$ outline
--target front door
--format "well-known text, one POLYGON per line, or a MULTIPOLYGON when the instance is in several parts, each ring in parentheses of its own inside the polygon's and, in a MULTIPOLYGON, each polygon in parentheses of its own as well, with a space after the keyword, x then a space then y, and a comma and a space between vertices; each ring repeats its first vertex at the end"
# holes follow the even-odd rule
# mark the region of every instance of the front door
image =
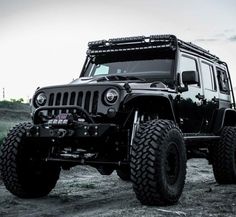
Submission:
POLYGON ((199 133, 201 130, 204 120, 204 112, 203 105, 204 101, 203 96, 203 89, 202 87, 201 76, 199 72, 199 66, 197 57, 192 56, 187 54, 181 54, 179 62, 179 69, 181 76, 183 71, 196 71, 198 80, 198 84, 188 85, 188 91, 182 93, 178 104, 178 107, 180 123, 181 128, 184 133, 199 133))

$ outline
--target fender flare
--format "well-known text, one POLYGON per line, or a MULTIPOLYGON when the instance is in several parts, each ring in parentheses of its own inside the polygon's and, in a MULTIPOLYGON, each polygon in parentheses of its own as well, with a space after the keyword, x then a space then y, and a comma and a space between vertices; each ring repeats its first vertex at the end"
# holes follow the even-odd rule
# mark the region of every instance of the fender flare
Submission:
MULTIPOLYGON (((156 99, 156 103, 158 100, 159 102, 161 101, 166 104, 170 111, 169 110, 170 115, 168 119, 173 120, 176 124, 176 119, 172 103, 172 98, 174 98, 170 95, 160 95, 148 94, 137 93, 133 94, 130 94, 125 97, 123 104, 123 108, 125 108, 129 106, 130 105, 132 105, 132 107, 137 106, 137 107, 142 106, 146 106, 144 103, 153 99, 156 99)), ((153 107, 154 106, 155 108, 155 103, 151 103, 153 107)))
POLYGON ((213 128, 213 132, 216 134, 217 134, 221 131, 224 126, 236 126, 236 110, 229 108, 222 108, 218 110, 214 124, 213 128))

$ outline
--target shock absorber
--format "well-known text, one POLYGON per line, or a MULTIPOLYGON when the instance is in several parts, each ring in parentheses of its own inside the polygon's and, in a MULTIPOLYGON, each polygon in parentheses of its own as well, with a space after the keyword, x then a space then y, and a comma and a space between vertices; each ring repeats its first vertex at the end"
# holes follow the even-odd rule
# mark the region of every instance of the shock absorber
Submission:
POLYGON ((140 121, 139 113, 137 109, 134 114, 134 118, 132 130, 131 139, 130 144, 130 148, 133 144, 133 141, 135 134, 138 129, 140 121))

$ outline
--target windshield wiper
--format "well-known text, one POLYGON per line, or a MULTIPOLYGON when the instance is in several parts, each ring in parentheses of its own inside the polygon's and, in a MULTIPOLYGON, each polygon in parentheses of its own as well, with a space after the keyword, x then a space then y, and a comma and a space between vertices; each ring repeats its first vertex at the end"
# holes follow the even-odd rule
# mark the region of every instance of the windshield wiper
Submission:
POLYGON ((100 77, 96 79, 97 82, 108 81, 120 81, 125 80, 123 81, 133 80, 137 80, 145 82, 147 80, 138 77, 132 76, 115 75, 114 75, 110 75, 106 76, 100 77))

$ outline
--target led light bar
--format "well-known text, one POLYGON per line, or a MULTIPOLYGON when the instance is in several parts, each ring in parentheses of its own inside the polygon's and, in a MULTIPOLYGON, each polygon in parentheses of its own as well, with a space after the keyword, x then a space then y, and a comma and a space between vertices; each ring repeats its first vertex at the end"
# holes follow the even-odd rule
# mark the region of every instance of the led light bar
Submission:
POLYGON ((113 44, 122 43, 137 42, 144 42, 145 40, 145 36, 136 36, 134 37, 127 37, 117 38, 109 39, 108 42, 113 44))
POLYGON ((110 48, 104 49, 96 49, 92 50, 90 48, 87 52, 88 55, 96 54, 109 53, 129 51, 146 50, 156 49, 165 48, 172 48, 173 50, 173 47, 171 43, 163 45, 153 45, 138 47, 121 48, 117 48, 109 49, 110 48))
POLYGON ((150 35, 149 39, 150 37, 150 40, 166 40, 175 39, 177 38, 173 35, 150 35))
POLYGON ((105 40, 99 40, 97 41, 92 41, 88 43, 88 46, 89 48, 98 47, 106 44, 107 41, 105 40))

